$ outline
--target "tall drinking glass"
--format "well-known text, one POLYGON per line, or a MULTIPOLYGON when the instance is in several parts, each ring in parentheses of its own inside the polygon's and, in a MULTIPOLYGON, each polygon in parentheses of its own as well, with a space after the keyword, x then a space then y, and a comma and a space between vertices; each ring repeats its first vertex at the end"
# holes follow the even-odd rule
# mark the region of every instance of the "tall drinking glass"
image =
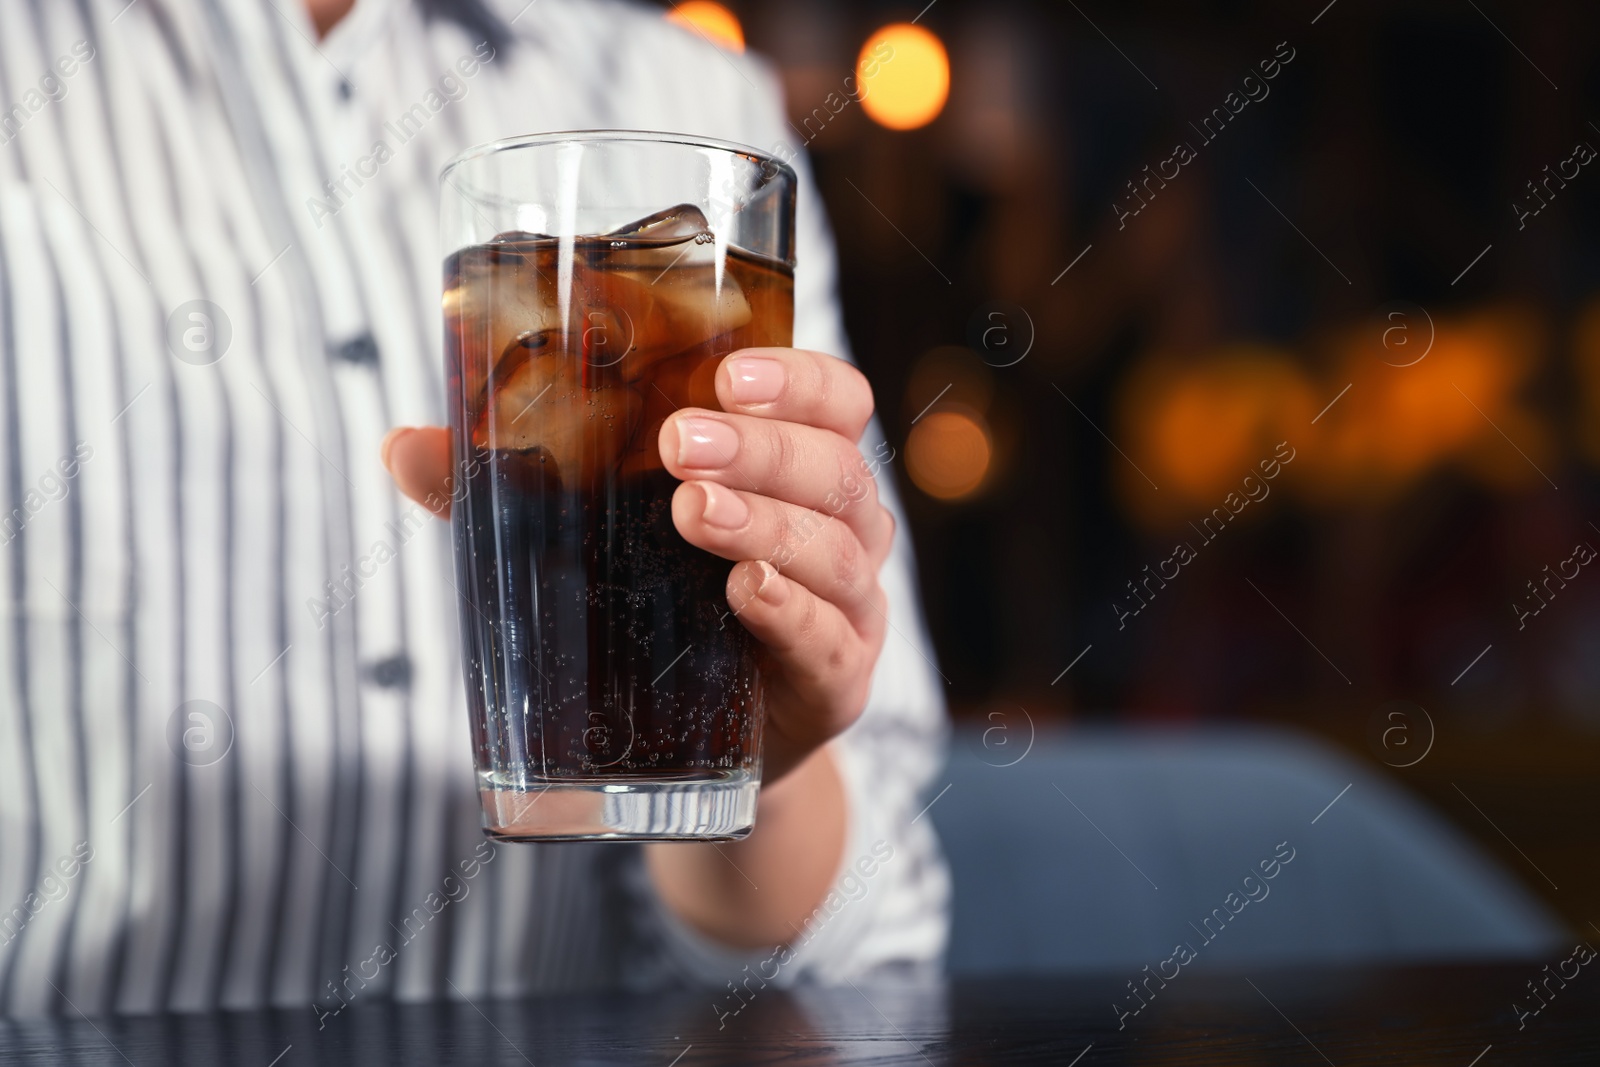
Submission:
POLYGON ((453 524, 464 662, 485 831, 500 839, 732 839, 753 828, 760 777, 764 698, 755 642, 730 612, 724 590, 731 564, 686 543, 673 526, 670 503, 677 482, 661 464, 657 439, 664 420, 680 407, 718 408, 714 382, 722 358, 740 347, 791 344, 795 176, 788 166, 741 146, 656 133, 601 131, 523 137, 475 148, 454 159, 443 171, 444 331, 453 449, 453 524))

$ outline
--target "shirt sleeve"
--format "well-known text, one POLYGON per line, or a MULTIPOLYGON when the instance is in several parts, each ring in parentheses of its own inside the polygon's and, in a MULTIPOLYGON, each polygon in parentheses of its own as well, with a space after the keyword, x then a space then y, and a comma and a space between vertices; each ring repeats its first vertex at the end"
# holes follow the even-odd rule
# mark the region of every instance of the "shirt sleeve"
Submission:
MULTIPOLYGON (((876 478, 880 497, 896 518, 897 541, 879 576, 887 598, 888 631, 863 716, 831 744, 846 790, 849 823, 842 862, 831 889, 793 943, 755 952, 733 951, 686 926, 658 899, 639 855, 627 866, 631 921, 646 967, 623 969, 641 982, 688 980, 710 985, 762 983, 783 986, 809 981, 852 982, 886 969, 933 969, 940 963, 946 942, 950 891, 948 874, 930 820, 922 816, 944 758, 947 730, 941 680, 921 613, 908 528, 893 482, 897 457, 874 418, 859 445, 876 478)), ((833 240, 810 166, 785 115, 775 80, 763 66, 741 57, 742 96, 750 105, 738 138, 791 163, 798 175, 794 345, 851 359, 837 296, 837 265, 833 240), (749 82, 764 91, 751 95, 749 82)))

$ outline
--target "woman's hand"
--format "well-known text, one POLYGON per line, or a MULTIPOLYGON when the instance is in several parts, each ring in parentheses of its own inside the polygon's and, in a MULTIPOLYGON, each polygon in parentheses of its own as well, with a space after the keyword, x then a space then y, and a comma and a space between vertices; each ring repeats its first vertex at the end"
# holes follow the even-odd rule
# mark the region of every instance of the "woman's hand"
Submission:
MULTIPOLYGON (((862 713, 887 626, 885 597, 877 578, 894 538, 894 520, 878 500, 875 481, 856 445, 873 411, 872 391, 861 374, 843 360, 794 348, 735 351, 718 367, 715 392, 724 412, 683 408, 663 423, 657 442, 665 468, 682 480, 672 499, 673 524, 687 541, 734 563, 725 586, 730 611, 762 644, 768 708, 760 820, 750 837, 730 845, 659 843, 646 849, 649 873, 663 902, 693 927, 732 946, 751 947, 789 942, 823 899, 841 861, 848 817, 843 780, 826 744, 862 713)), ((448 513, 453 488, 449 434, 442 428, 396 429, 384 440, 383 460, 402 491, 442 516, 448 513)))
MULTIPOLYGON (((725 358, 716 375, 716 395, 724 411, 682 408, 662 425, 658 443, 663 464, 680 480, 671 504, 675 527, 688 542, 734 562, 725 589, 732 614, 762 643, 768 702, 763 782, 773 784, 855 721, 863 709, 887 627, 885 597, 876 578, 894 540, 894 520, 878 499, 875 480, 856 446, 874 409, 870 385, 852 365, 831 356, 790 348, 744 349, 725 358)), ((448 432, 440 428, 394 430, 384 442, 383 460, 403 492, 441 514, 448 513, 451 459, 448 432)))

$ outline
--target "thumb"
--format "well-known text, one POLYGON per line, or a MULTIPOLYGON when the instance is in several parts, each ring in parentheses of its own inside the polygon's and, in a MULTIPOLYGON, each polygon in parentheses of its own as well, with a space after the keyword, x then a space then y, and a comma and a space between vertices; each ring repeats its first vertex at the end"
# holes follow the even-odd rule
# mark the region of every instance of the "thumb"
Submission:
POLYGON ((381 446, 381 459, 398 488, 406 495, 442 518, 449 517, 453 486, 451 482, 451 448, 449 431, 442 427, 396 427, 384 439, 381 446))

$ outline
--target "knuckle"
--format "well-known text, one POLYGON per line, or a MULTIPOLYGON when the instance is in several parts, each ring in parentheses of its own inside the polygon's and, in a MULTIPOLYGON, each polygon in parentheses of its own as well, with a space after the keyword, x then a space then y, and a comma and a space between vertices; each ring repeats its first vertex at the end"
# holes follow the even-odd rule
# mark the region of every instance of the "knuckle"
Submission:
POLYGON ((873 389, 865 374, 855 367, 851 365, 850 372, 854 386, 853 393, 859 406, 863 419, 870 417, 875 407, 875 399, 873 389))
POLYGON ((875 408, 873 390, 867 378, 857 367, 842 360, 838 360, 842 371, 840 379, 845 384, 843 406, 858 433, 864 429, 875 408))
POLYGON ((870 606, 869 610, 862 613, 863 622, 862 633, 871 640, 874 646, 874 655, 881 645, 889 625, 888 620, 889 605, 887 593, 875 582, 873 588, 867 595, 867 602, 870 606))
POLYGON ((774 484, 781 487, 792 484, 799 471, 802 461, 800 450, 790 434, 780 426, 774 426, 769 435, 769 477, 774 484))
POLYGON ((850 668, 854 667, 855 654, 852 645, 848 640, 842 639, 833 642, 825 659, 825 667, 831 676, 839 676, 851 673, 850 668))
POLYGON ((827 410, 833 401, 836 391, 837 376, 832 373, 830 364, 840 362, 833 357, 819 354, 813 356, 809 362, 811 369, 810 376, 813 382, 813 401, 821 410, 827 410))
POLYGON ((863 550, 858 540, 846 531, 836 539, 831 558, 834 582, 843 591, 858 592, 856 580, 861 571, 863 550))
POLYGON ((838 477, 834 493, 837 506, 832 509, 837 512, 869 513, 878 496, 876 482, 868 469, 864 458, 854 444, 841 437, 836 441, 838 477))
POLYGON ((800 615, 795 624, 795 633, 800 642, 810 642, 816 639, 822 627, 822 621, 819 601, 813 596, 805 599, 800 615))
POLYGON ((844 425, 857 435, 864 429, 874 410, 873 391, 867 378, 854 364, 840 357, 823 353, 808 353, 809 377, 811 384, 809 404, 814 414, 831 425, 844 425))
POLYGON ((791 514, 778 521, 775 527, 773 540, 775 545, 772 562, 781 570, 790 565, 814 536, 817 530, 809 524, 810 513, 791 514))

